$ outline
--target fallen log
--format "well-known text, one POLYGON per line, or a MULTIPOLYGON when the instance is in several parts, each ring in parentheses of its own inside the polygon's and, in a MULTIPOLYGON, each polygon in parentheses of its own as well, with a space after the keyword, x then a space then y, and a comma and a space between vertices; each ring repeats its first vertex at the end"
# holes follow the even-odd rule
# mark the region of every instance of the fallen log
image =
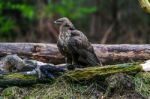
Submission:
MULTIPOLYGON (((118 73, 127 73, 134 74, 141 71, 150 71, 149 63, 150 61, 148 61, 143 64, 135 63, 130 63, 114 65, 102 67, 91 67, 79 69, 73 71, 69 71, 62 75, 61 77, 62 77, 67 80, 71 81, 80 82, 85 81, 89 81, 94 79, 98 81, 104 81, 106 77, 107 77, 113 74, 118 73)), ((39 83, 49 83, 54 81, 56 79, 49 79, 47 78, 43 79, 39 79, 37 76, 33 75, 27 75, 20 73, 13 73, 9 74, 1 75, 0 80, 0 87, 15 86, 27 86, 39 83)))
POLYGON ((97 66, 98 67, 90 67, 82 69, 75 70, 67 73, 64 76, 64 77, 70 80, 75 81, 87 81, 95 79, 98 80, 98 79, 102 80, 111 75, 118 73, 136 74, 137 73, 142 71, 147 72, 149 72, 150 70, 150 60, 149 60, 145 61, 145 62, 141 64, 142 63, 125 63, 123 64, 109 65, 101 67, 97 66))
POLYGON ((102 67, 90 67, 82 69, 74 70, 76 71, 71 71, 65 74, 64 76, 65 78, 70 80, 73 81, 85 81, 96 80, 100 79, 98 80, 103 80, 107 77, 113 74, 120 73, 130 73, 130 74, 134 73, 134 74, 143 70, 142 66, 140 64, 136 63, 124 63, 126 64, 121 64, 102 67))
POLYGON ((35 76, 37 75, 25 75, 21 73, 11 73, 9 74, 1 75, 0 80, 0 87, 16 86, 31 86, 35 84, 44 83, 44 84, 47 83, 51 83, 55 80, 53 79, 39 79, 35 76))
POLYGON ((2 57, 9 54, 16 54, 21 57, 24 58, 38 60, 40 61, 53 63, 57 64, 63 62, 64 62, 64 58, 59 52, 56 45, 54 44, 49 44, 33 43, 0 43, 0 56, 2 57))
MULTIPOLYGON (((1 57, 9 54, 16 54, 23 58, 25 58, 37 60, 44 62, 49 62, 55 64, 63 63, 64 62, 64 58, 58 50, 56 44, 51 44, 33 43, 0 43, 0 55, 1 57)), ((119 63, 131 61, 145 60, 150 59, 150 44, 140 45, 121 44, 115 45, 109 45, 93 44, 95 52, 99 59, 103 64, 109 64, 119 62, 119 63)))

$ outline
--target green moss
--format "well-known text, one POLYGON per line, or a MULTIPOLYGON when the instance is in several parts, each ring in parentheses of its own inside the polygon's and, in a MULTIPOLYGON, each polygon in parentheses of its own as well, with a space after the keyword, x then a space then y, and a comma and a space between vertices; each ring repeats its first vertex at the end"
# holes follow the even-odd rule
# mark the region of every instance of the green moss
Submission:
POLYGON ((28 91, 27 90, 29 89, 25 88, 20 88, 15 86, 13 87, 9 87, 3 90, 1 94, 2 97, 4 97, 4 99, 18 99, 19 97, 19 99, 23 98, 23 96, 27 95, 28 91))
POLYGON ((51 79, 38 79, 36 76, 32 75, 26 75, 19 73, 10 73, 12 74, 3 75, 3 78, 0 79, 0 87, 16 86, 30 86, 34 84, 41 83, 50 83, 50 84, 54 83, 55 80, 51 79))
POLYGON ((36 77, 32 75, 33 76, 29 75, 26 75, 18 73, 13 73, 6 75, 2 78, 5 79, 18 79, 29 80, 31 79, 34 80, 38 78, 36 77))
POLYGON ((87 80, 99 77, 100 78, 105 78, 110 75, 117 73, 123 73, 127 72, 125 73, 138 72, 142 70, 142 69, 140 65, 136 64, 132 63, 134 64, 124 64, 114 65, 103 67, 90 67, 82 69, 69 72, 65 74, 65 78, 66 76, 67 78, 79 81, 82 80, 87 80))

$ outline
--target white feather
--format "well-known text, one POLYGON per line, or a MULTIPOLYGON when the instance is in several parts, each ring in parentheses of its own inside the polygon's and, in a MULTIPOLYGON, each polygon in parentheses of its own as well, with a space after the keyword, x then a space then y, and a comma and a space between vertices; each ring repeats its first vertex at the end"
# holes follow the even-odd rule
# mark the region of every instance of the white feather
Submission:
POLYGON ((33 71, 27 71, 26 74, 29 75, 33 75, 37 73, 34 69, 33 71))

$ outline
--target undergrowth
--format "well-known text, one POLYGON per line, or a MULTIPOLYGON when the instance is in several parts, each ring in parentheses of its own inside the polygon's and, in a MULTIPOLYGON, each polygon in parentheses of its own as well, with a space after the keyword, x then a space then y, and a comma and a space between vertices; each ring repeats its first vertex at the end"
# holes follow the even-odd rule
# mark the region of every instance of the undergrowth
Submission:
POLYGON ((32 87, 27 88, 11 87, 7 88, 2 91, 1 96, 7 98, 11 99, 12 98, 19 99, 17 98, 30 99, 62 99, 92 99, 90 98, 96 99, 101 97, 102 95, 102 93, 98 90, 102 88, 101 86, 95 83, 87 84, 89 85, 83 84, 85 85, 79 84, 70 84, 66 82, 63 78, 58 78, 56 82, 55 83, 51 85, 47 84, 38 84, 32 87))
MULTIPOLYGON (((96 83, 94 82, 89 84, 85 84, 69 83, 65 81, 66 80, 61 77, 57 79, 55 83, 51 85, 49 84, 38 84, 31 87, 15 87, 17 86, 5 88, 1 93, 1 98, 8 99, 96 99, 100 98, 104 95, 105 87, 104 89, 100 83, 96 83)), ((150 97, 150 73, 143 73, 141 72, 133 77, 134 80, 133 80, 135 84, 135 88, 137 92, 138 92, 145 97, 150 97)))

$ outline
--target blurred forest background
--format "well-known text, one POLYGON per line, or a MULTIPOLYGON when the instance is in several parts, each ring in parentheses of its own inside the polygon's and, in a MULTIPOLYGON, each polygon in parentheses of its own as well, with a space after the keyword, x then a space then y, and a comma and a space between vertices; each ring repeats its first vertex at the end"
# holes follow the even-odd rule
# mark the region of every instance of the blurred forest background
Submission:
POLYGON ((140 7, 138 0, 0 0, 0 42, 37 42, 52 43, 56 43, 58 34, 58 27, 53 24, 53 21, 61 17, 68 17, 72 21, 76 28, 84 32, 92 43, 111 43, 109 44, 118 43, 139 43, 137 44, 146 43, 150 43, 150 14, 145 13, 140 7))

